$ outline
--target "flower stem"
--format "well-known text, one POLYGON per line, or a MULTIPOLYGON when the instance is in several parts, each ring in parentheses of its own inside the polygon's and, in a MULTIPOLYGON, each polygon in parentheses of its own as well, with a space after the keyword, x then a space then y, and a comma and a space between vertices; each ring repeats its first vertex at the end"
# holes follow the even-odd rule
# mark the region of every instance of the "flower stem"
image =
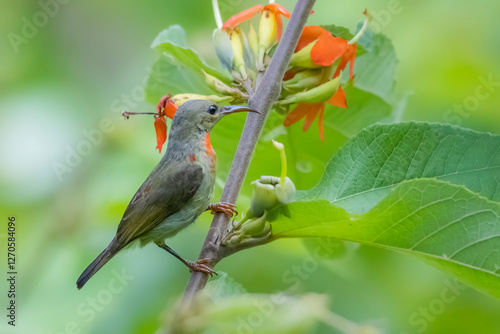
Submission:
POLYGON ((218 4, 218 0, 212 0, 212 4, 214 15, 214 16, 216 23, 218 29, 221 29, 223 24, 223 23, 221 16, 220 11, 218 4))
POLYGON ((287 165, 285 149, 283 144, 273 140, 273 145, 278 149, 280 153, 281 165, 281 171, 280 182, 281 186, 284 186, 286 179, 287 169, 287 165))
POLYGON ((360 30, 348 43, 349 44, 355 44, 362 35, 363 35, 372 19, 372 16, 365 10, 363 14, 366 16, 363 25, 360 30))

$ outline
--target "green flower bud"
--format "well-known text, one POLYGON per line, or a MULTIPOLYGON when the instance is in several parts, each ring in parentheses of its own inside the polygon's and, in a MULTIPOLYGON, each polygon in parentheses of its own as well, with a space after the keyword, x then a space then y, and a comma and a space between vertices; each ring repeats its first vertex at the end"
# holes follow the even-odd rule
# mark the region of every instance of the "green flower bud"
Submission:
POLYGON ((279 184, 280 178, 271 176, 262 176, 259 180, 255 180, 250 184, 254 185, 254 190, 252 195, 251 206, 251 212, 255 217, 259 217, 263 215, 265 211, 269 210, 279 204, 279 201, 275 189, 276 184, 279 184))
POLYGON ((243 38, 239 29, 234 29, 229 32, 229 36, 231 40, 231 43, 233 51, 233 68, 241 74, 243 79, 247 79, 246 67, 243 54, 243 38))
POLYGON ((286 177, 287 167, 285 151, 283 144, 273 140, 273 145, 280 151, 281 167, 281 177, 267 176, 261 176, 261 178, 252 182, 254 186, 254 190, 252 195, 250 212, 253 216, 258 217, 262 216, 267 211, 280 204, 288 204, 294 200, 296 190, 294 185, 290 178, 286 177))
POLYGON ((313 88, 321 84, 323 76, 323 69, 312 69, 310 70, 305 70, 298 73, 291 79, 283 82, 283 88, 291 92, 298 92, 313 88))
POLYGON ((309 90, 291 95, 282 100, 277 103, 283 105, 295 103, 318 103, 326 101, 333 96, 338 89, 340 82, 340 74, 339 76, 323 84, 309 90))
POLYGON ((217 57, 218 57, 222 67, 226 69, 230 72, 232 71, 233 56, 233 52, 231 42, 228 35, 225 31, 219 29, 215 29, 213 33, 213 42, 217 57))
POLYGON ((205 77, 205 80, 209 87, 213 90, 223 95, 230 95, 240 99, 244 99, 249 97, 246 95, 237 88, 233 87, 231 87, 227 85, 215 77, 206 73, 203 69, 202 71, 205 77))
POLYGON ((248 36, 248 41, 250 48, 252 51, 255 57, 257 57, 259 52, 259 42, 258 38, 257 33, 254 28, 253 25, 250 25, 250 30, 248 36))
POLYGON ((266 221, 267 217, 266 211, 259 217, 254 217, 251 212, 247 212, 244 219, 241 221, 239 225, 234 228, 234 230, 230 232, 227 239, 222 243, 227 246, 232 246, 244 242, 245 240, 264 237, 271 232, 271 225, 266 221))
POLYGON ((278 201, 282 204, 287 204, 292 202, 296 199, 295 198, 296 189, 294 184, 289 177, 285 177, 285 181, 283 186, 280 182, 275 187, 275 191, 278 201))
POLYGON ((315 41, 311 43, 292 55, 289 65, 293 67, 308 68, 317 68, 321 67, 321 65, 315 64, 312 59, 311 56, 311 51, 314 45, 315 45, 315 41))

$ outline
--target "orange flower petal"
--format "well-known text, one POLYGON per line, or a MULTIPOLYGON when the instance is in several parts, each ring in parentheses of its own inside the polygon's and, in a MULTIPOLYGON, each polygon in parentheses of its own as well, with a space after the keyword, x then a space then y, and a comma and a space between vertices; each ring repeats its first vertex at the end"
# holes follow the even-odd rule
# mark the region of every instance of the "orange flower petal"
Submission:
POLYGON ((285 8, 280 5, 276 3, 271 3, 273 4, 269 4, 264 7, 265 10, 269 10, 273 12, 276 15, 280 14, 284 16, 289 19, 291 15, 285 8))
POLYGON ((301 119, 306 116, 306 115, 311 109, 311 104, 307 104, 303 103, 297 106, 293 111, 288 114, 283 123, 284 126, 287 127, 297 122, 301 119))
POLYGON ((306 26, 303 30, 298 42, 298 43, 294 52, 297 52, 311 43, 318 39, 318 37, 326 30, 318 26, 306 26))
POLYGON ((346 67, 348 62, 349 64, 350 62, 350 78, 353 79, 354 77, 353 72, 353 68, 357 49, 357 45, 355 44, 349 44, 345 53, 343 54, 339 64, 334 75, 334 78, 338 76, 342 70, 343 71, 346 67))
POLYGON ((347 41, 342 38, 338 37, 333 37, 330 32, 324 30, 319 37, 318 40, 311 50, 311 58, 315 64, 323 66, 329 66, 346 52, 348 45, 347 41))
POLYGON ((280 41, 282 34, 282 20, 280 15, 279 14, 275 14, 276 23, 277 27, 277 40, 280 41))
POLYGON ((178 108, 172 100, 168 100, 165 104, 164 109, 164 115, 169 118, 172 120, 178 108))
POLYGON ((223 30, 227 30, 228 28, 232 28, 238 25, 243 22, 248 20, 254 16, 256 14, 262 11, 265 8, 261 5, 257 5, 253 7, 245 10, 235 15, 230 18, 225 22, 224 23, 222 27, 223 30))
POLYGON ((319 113, 318 125, 319 129, 320 138, 322 142, 324 142, 324 138, 323 123, 324 103, 319 113))
POLYGON ((322 110, 324 107, 324 103, 319 103, 315 104, 311 104, 311 106, 310 110, 306 116, 303 127, 303 131, 307 131, 320 110, 322 110))
POLYGON ((347 108, 346 97, 345 91, 339 86, 338 90, 337 91, 328 101, 331 105, 337 106, 341 108, 347 108))
POLYGON ((156 148, 159 149, 159 153, 161 153, 162 147, 166 140, 167 136, 167 130, 166 121, 165 117, 160 116, 162 117, 155 117, 154 125, 157 139, 157 144, 156 148))

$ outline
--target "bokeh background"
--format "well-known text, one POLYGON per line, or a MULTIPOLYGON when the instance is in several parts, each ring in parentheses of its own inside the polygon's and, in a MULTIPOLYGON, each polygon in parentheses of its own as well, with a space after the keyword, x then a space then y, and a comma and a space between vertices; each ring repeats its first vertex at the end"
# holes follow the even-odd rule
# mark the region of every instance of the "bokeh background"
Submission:
MULTIPOLYGON (((16 48, 10 42, 9 33, 21 34, 24 25, 50 1, 2 1, 0 14, 0 155, 0 211, 6 226, 8 216, 16 216, 18 232, 18 326, 11 328, 2 315, 1 333, 154 333, 171 313, 171 306, 182 292, 189 274, 183 265, 154 246, 131 250, 118 255, 79 292, 74 283, 81 272, 110 241, 128 201, 161 157, 156 150, 152 119, 139 117, 124 122, 119 111, 152 111, 155 107, 145 101, 142 92, 149 70, 157 56, 149 46, 158 33, 172 24, 180 24, 187 32, 189 46, 195 49, 211 64, 217 64, 210 37, 215 26, 210 1, 61 0, 53 9, 53 15, 16 48), (70 151, 82 145, 86 132, 95 133, 105 121, 107 132, 94 136, 95 144, 85 148, 88 153, 61 174, 54 171, 55 162, 64 163, 70 151), (124 274, 129 278, 116 283, 113 278, 124 274)), ((362 18, 362 12, 367 6, 375 17, 372 27, 391 38, 400 62, 397 71, 397 92, 401 97, 410 92, 402 119, 451 123, 480 131, 500 133, 500 67, 498 63, 500 51, 500 2, 488 0, 395 1, 391 0, 347 1, 318 0, 309 22, 313 24, 337 24, 353 29, 362 18), (485 81, 493 81, 487 96, 477 100, 477 88, 485 81)), ((373 325, 391 333, 500 333, 500 302, 469 288, 456 287, 453 279, 411 257, 373 248, 348 245, 348 255, 334 261, 321 261, 316 269, 301 279, 293 294, 319 293, 327 296, 330 310, 354 322, 373 325)), ((270 293, 291 288, 286 274, 310 255, 301 240, 286 240, 239 253, 219 264, 217 269, 248 292, 270 293)), ((194 225, 170 241, 169 245, 187 258, 196 259, 211 217, 207 212, 194 225)), ((279 175, 279 160, 267 140, 256 156, 239 204, 241 210, 248 204, 249 182, 262 174, 279 175)), ((237 140, 228 143, 216 138, 229 123, 222 122, 215 131, 214 148, 224 152, 215 197, 219 196, 237 140)), ((305 162, 290 167, 300 190, 312 187, 320 175, 305 162)), ((259 2, 237 0, 220 0, 223 19, 259 2)), ((314 133, 316 140, 313 150, 331 155, 343 142, 333 134, 323 145, 314 133)), ((5 231, 0 231, 2 269, 6 267, 5 231)), ((310 333, 336 332, 320 323, 311 326, 310 333)), ((2 278, 0 298, 5 311, 7 286, 2 278)), ((295 1, 283 0, 281 4, 291 10, 295 1)), ((314 166, 319 169, 328 160, 324 159, 314 166)), ((235 115, 236 122, 243 123, 244 117, 235 115)))

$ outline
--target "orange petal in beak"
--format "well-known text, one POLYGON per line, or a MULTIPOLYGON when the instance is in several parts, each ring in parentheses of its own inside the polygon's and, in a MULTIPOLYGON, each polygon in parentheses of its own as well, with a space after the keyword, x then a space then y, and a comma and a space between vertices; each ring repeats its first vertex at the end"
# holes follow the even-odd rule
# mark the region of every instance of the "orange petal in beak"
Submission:
POLYGON ((155 148, 159 149, 159 153, 161 153, 162 147, 166 140, 167 136, 167 130, 166 121, 165 117, 160 116, 162 117, 155 117, 154 125, 156 133, 157 141, 157 147, 155 148))

